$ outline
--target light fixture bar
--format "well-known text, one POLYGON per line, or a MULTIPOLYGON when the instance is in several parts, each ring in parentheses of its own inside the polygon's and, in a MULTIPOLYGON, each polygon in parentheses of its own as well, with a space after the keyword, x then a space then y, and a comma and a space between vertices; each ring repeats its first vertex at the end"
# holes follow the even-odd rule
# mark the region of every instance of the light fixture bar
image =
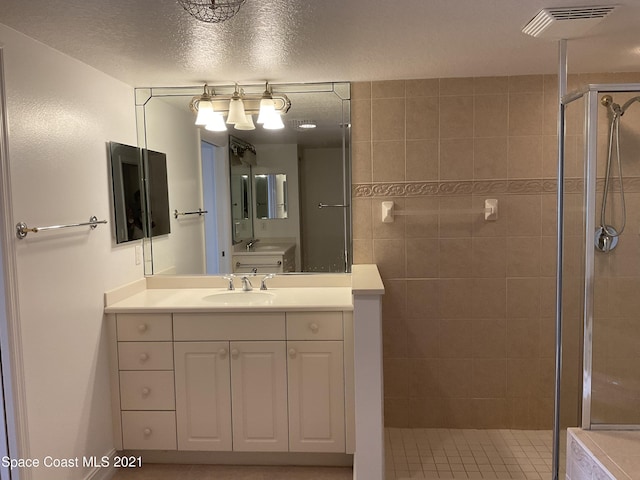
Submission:
POLYGON ((233 94, 216 94, 214 89, 205 84, 203 93, 192 98, 189 104, 191 111, 197 115, 196 125, 204 125, 209 130, 221 131, 219 120, 223 115, 227 115, 226 123, 235 124, 237 129, 244 130, 251 130, 255 128, 251 115, 258 115, 257 123, 265 123, 264 128, 271 129, 280 129, 285 127, 280 116, 287 113, 291 107, 291 102, 285 94, 273 94, 267 81, 263 94, 252 93, 248 94, 236 84, 233 94), (269 112, 265 112, 264 103, 267 99, 270 105, 269 112), (215 112, 215 123, 211 114, 215 112))
MULTIPOLYGON (((246 114, 258 114, 260 110, 261 95, 250 94, 242 97, 244 108, 246 114)), ((215 111, 225 114, 229 113, 229 103, 231 99, 231 95, 216 95, 211 98, 215 111)), ((288 112, 291 106, 291 103, 285 95, 279 96, 274 95, 273 98, 275 106, 275 110, 284 113, 288 112)))

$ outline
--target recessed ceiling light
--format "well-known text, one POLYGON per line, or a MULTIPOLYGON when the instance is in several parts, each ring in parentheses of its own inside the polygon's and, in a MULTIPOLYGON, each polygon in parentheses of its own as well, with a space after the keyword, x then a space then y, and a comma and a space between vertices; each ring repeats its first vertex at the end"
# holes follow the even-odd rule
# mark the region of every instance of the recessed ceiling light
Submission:
POLYGON ((291 120, 290 123, 293 128, 300 131, 308 131, 308 130, 316 128, 317 126, 316 122, 312 120, 291 120))

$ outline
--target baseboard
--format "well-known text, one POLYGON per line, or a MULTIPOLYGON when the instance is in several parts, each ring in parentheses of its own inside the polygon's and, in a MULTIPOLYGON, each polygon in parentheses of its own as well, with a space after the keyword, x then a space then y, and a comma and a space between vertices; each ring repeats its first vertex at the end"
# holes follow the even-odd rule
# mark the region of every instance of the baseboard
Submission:
POLYGON ((154 450, 136 451, 129 450, 117 453, 121 455, 127 455, 141 458, 143 464, 148 463, 199 464, 277 466, 339 466, 344 467, 353 465, 353 455, 337 453, 303 453, 281 452, 214 452, 192 451, 158 451, 154 450))
POLYGON ((113 460, 116 453, 115 448, 110 451, 102 457, 97 457, 96 462, 98 465, 92 468, 92 470, 85 476, 84 480, 109 480, 115 475, 116 471, 113 460), (108 466, 103 467, 99 465, 104 457, 109 457, 108 466))

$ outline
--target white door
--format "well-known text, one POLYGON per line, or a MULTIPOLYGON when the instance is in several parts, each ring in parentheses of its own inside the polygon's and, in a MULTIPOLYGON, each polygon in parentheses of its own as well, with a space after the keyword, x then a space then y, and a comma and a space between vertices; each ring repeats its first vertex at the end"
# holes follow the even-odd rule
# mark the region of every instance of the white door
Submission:
POLYGON ((288 353, 289 437, 290 451, 301 452, 345 452, 345 407, 343 363, 343 341, 289 341, 287 343, 288 353))
POLYGON ((231 240, 230 227, 231 223, 228 155, 225 147, 218 146, 206 141, 201 141, 202 179, 203 202, 204 210, 208 212, 205 216, 205 235, 206 273, 210 275, 231 272, 231 240))
POLYGON ((175 361, 176 407, 178 450, 223 451, 230 451, 232 447, 231 424, 231 409, 229 347, 228 342, 176 342, 174 347, 175 361))
POLYGON ((232 411, 233 425, 233 451, 288 451, 287 393, 287 383, 285 345, 285 341, 257 341, 255 342, 231 342, 232 411))

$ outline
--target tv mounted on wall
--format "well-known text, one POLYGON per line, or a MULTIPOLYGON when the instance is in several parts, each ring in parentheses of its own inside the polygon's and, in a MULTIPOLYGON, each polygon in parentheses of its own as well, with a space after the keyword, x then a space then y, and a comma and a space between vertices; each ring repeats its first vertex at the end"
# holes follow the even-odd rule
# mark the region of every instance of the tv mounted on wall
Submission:
POLYGON ((116 243, 122 243, 137 240, 142 238, 170 234, 170 226, 166 154, 115 142, 109 142, 109 146, 113 186, 113 191, 116 243))

